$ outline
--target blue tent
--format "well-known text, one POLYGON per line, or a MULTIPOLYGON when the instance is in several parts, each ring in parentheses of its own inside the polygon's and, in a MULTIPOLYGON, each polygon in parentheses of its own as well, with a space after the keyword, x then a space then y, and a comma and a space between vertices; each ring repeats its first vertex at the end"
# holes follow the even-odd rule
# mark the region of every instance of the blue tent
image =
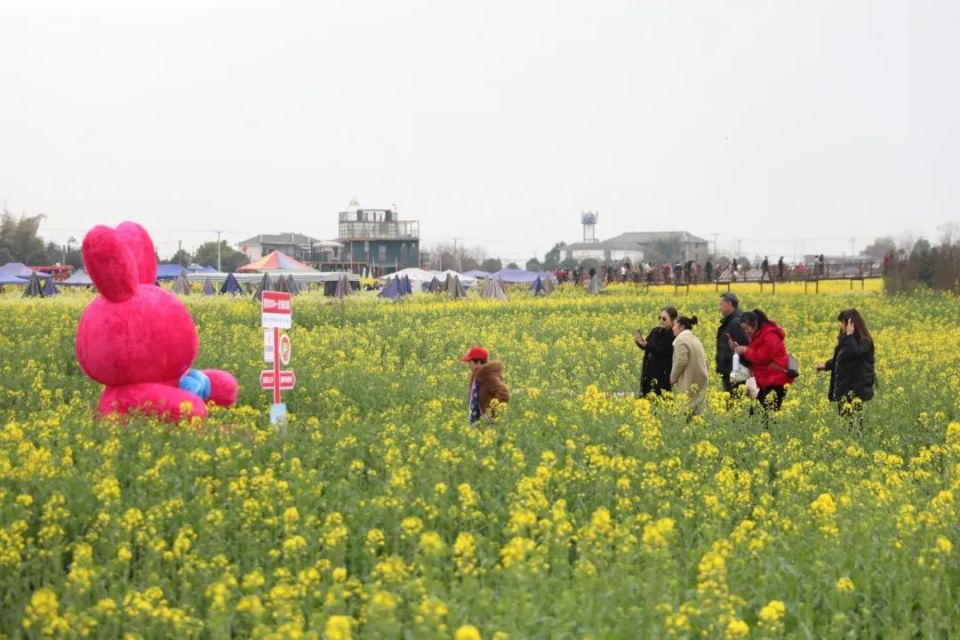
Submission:
POLYGON ((204 280, 202 292, 203 295, 208 296, 215 295, 217 292, 209 278, 204 280))
POLYGON ((403 294, 413 294, 411 279, 410 281, 409 275, 404 275, 402 283, 403 285, 403 294))
POLYGON ((43 296, 48 297, 59 294, 59 291, 52 278, 45 281, 43 285, 43 296))
POLYGON ((24 290, 23 295, 24 298, 35 297, 44 297, 44 293, 43 291, 44 287, 39 276, 39 274, 35 272, 30 277, 27 285, 24 290))
POLYGON ((10 262, 0 267, 0 271, 5 272, 6 275, 11 276, 25 280, 28 280, 35 274, 44 281, 48 280, 53 281, 53 275, 36 271, 26 266, 24 263, 14 262, 10 262))
POLYGON ((189 273, 201 273, 205 274, 210 273, 219 273, 218 270, 209 265, 203 265, 203 266, 193 263, 186 268, 189 273))
POLYGON ((401 282, 399 277, 397 277, 388 281, 387 285, 383 288, 379 294, 379 297, 389 298, 397 301, 403 294, 401 282))
POLYGON ((220 289, 220 294, 227 294, 236 295, 242 293, 241 287, 233 273, 229 273, 220 289))
POLYGON ((15 284, 25 284, 29 281, 27 280, 8 273, 0 268, 0 285, 15 284))
POLYGON ((92 286, 93 284, 92 280, 86 272, 82 269, 77 271, 59 284, 62 286, 92 286))
POLYGON ((543 279, 538 275, 536 279, 532 284, 531 288, 535 296, 542 293, 546 293, 545 287, 543 283, 543 279))
POLYGON ((169 280, 173 280, 180 276, 181 273, 185 273, 186 269, 180 264, 175 264, 166 263, 162 264, 158 264, 157 271, 157 281, 169 280))
POLYGON ((539 274, 533 272, 517 269, 502 269, 496 273, 491 277, 498 278, 505 284, 532 284, 537 278, 539 274))

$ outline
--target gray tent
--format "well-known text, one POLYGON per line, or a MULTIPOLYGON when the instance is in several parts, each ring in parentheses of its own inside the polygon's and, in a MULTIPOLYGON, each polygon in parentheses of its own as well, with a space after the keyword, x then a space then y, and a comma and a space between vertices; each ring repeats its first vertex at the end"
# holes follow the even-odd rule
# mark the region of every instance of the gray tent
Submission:
POLYGON ((437 277, 433 277, 433 278, 429 284, 428 291, 431 293, 438 293, 444 291, 444 285, 437 277))
POLYGON ((543 285, 544 283, 544 291, 547 296, 553 293, 556 287, 554 283, 553 277, 547 276, 544 280, 543 285))
POLYGON ((480 296, 489 299, 503 300, 508 299, 506 295, 501 282, 499 278, 489 278, 484 280, 480 296))
POLYGON ((354 294, 346 272, 342 272, 339 276, 334 295, 336 298, 342 299, 346 296, 354 294))
POLYGON ((44 287, 38 274, 35 272, 30 275, 28 283, 24 290, 23 297, 44 297, 44 287))
POLYGON ((260 302, 262 299, 262 291, 271 291, 276 290, 268 273, 264 273, 260 281, 254 294, 254 298, 260 302))
POLYGON ((205 278, 203 285, 202 294, 208 296, 216 295, 217 292, 209 278, 205 278))
POLYGON ((289 291, 292 295, 298 295, 301 291, 301 285, 297 283, 294 279, 293 275, 286 275, 286 281, 287 287, 289 291))
POLYGON ((278 278, 275 288, 276 291, 281 292, 285 292, 290 293, 288 282, 286 276, 282 275, 278 278))
POLYGON ((191 292, 190 284, 186 276, 186 271, 180 273, 177 277, 172 288, 172 291, 180 295, 189 295, 191 292))
POLYGON ((457 299, 466 297, 466 293, 458 276, 448 276, 447 292, 452 299, 457 299))

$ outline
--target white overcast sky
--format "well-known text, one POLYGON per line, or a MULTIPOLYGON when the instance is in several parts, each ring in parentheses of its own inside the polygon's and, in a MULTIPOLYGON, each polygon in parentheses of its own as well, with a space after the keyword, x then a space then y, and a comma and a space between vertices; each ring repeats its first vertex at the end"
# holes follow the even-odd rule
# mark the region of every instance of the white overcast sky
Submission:
POLYGON ((232 243, 257 233, 297 231, 320 238, 336 237, 336 216, 354 196, 367 207, 397 205, 404 218, 419 219, 425 243, 457 237, 512 259, 540 256, 557 240, 578 241, 580 210, 599 210, 601 239, 626 231, 683 229, 753 253, 847 252, 879 234, 908 232, 936 237, 938 225, 960 220, 960 2, 919 0, 741 1, 441 1, 185 2, 4 0, 0 5, 0 198, 13 212, 46 213, 43 234, 61 242, 97 224, 137 219, 152 232, 163 258, 174 252, 180 239, 189 250, 221 229, 232 243))

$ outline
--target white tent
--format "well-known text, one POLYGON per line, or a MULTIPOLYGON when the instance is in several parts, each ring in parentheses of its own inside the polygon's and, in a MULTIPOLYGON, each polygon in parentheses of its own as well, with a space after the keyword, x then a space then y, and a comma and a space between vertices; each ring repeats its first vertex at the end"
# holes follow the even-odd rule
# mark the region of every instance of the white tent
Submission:
POLYGON ((445 282, 448 277, 453 276, 458 277, 462 285, 465 289, 469 289, 476 285, 477 281, 477 278, 456 272, 452 270, 446 270, 444 271, 436 271, 430 272, 434 275, 442 282, 445 282))
POLYGON ((385 285, 385 284, 399 276, 400 278, 409 277, 413 292, 420 292, 424 290, 424 285, 429 285, 434 276, 432 272, 427 271, 417 268, 406 268, 390 274, 385 275, 379 278, 380 282, 385 285))

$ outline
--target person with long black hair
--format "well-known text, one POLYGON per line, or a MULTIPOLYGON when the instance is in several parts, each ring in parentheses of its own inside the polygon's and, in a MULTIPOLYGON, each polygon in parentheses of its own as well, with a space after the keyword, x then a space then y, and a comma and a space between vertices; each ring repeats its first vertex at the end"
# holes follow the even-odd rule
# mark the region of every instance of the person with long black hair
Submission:
POLYGON ((653 328, 645 339, 639 329, 634 334, 635 343, 644 353, 641 374, 641 392, 643 396, 653 393, 659 395, 664 391, 671 391, 670 376, 670 371, 672 364, 674 335, 672 329, 679 312, 673 307, 666 307, 660 310, 658 318, 659 326, 653 328))
POLYGON ((783 329, 769 319, 762 310, 757 309, 742 314, 740 321, 750 345, 746 346, 731 342, 731 348, 749 361, 759 390, 757 399, 764 408, 779 410, 786 394, 786 386, 794 380, 788 373, 789 358, 784 341, 786 335, 783 329))
POLYGON ((875 382, 875 355, 873 339, 862 316, 855 308, 840 311, 837 318, 840 323, 840 329, 833 356, 823 364, 816 367, 817 371, 830 371, 829 399, 837 403, 841 415, 851 416, 858 415, 862 411, 863 403, 873 398, 875 382))

